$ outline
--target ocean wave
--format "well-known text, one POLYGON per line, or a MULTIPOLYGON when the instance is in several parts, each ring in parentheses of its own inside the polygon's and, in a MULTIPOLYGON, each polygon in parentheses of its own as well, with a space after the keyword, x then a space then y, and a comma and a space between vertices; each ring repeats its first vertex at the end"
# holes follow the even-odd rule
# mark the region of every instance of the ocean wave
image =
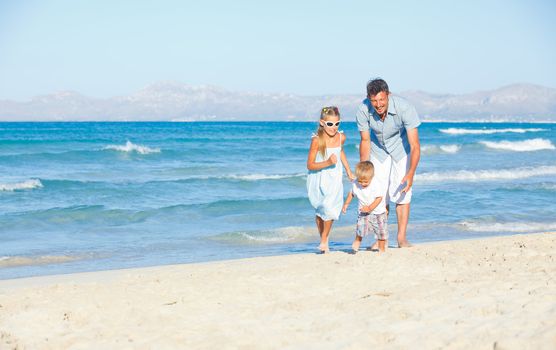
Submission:
POLYGON ((515 233, 524 232, 537 232, 556 231, 556 222, 507 222, 503 223, 497 222, 477 222, 463 221, 457 225, 469 231, 480 232, 510 232, 515 233))
POLYGON ((131 152, 136 152, 140 154, 144 154, 159 153, 161 152, 161 150, 157 148, 150 148, 146 146, 138 145, 135 144, 129 141, 127 141, 125 145, 109 145, 103 148, 105 150, 112 150, 130 153, 131 152))
POLYGON ((40 265, 56 264, 68 262, 83 259, 75 256, 62 256, 46 255, 44 256, 33 257, 17 256, 6 256, 0 257, 0 268, 25 266, 40 265))
POLYGON ((124 209, 111 209, 101 205, 79 205, 67 207, 57 207, 45 209, 33 210, 14 213, 7 217, 2 217, 6 226, 10 225, 21 228, 26 227, 45 227, 53 225, 58 227, 62 225, 69 225, 79 223, 88 223, 94 226, 120 226, 132 223, 138 223, 143 222, 153 215, 152 211, 140 211, 124 209))
POLYGON ((552 144, 550 140, 538 138, 521 141, 506 141, 506 140, 498 142, 485 141, 478 142, 489 148, 499 150, 506 150, 510 151, 523 152, 545 150, 552 150, 556 149, 556 147, 552 144))
POLYGON ((541 182, 539 183, 527 183, 515 184, 504 187, 504 189, 523 191, 547 191, 549 192, 556 191, 556 183, 550 182, 541 182))
MULTIPOLYGON (((130 185, 144 186, 154 186, 170 184, 174 183, 179 184, 186 184, 201 183, 213 181, 217 181, 220 183, 236 183, 240 182, 253 183, 260 181, 289 180, 300 180, 306 177, 306 173, 299 173, 297 174, 273 174, 225 175, 212 176, 210 175, 200 175, 180 176, 172 177, 163 175, 161 176, 153 176, 143 179, 132 179, 121 176, 104 181, 89 179, 78 179, 56 178, 37 180, 40 184, 39 188, 43 185, 49 188, 55 187, 59 189, 74 186, 85 186, 99 188, 103 188, 107 186, 115 186, 123 188, 130 185)), ((0 191, 3 190, 1 183, 0 185, 0 191)))
POLYGON ((250 211, 259 213, 260 212, 274 211, 278 208, 292 208, 295 206, 306 206, 308 201, 306 197, 288 197, 284 198, 247 199, 229 199, 217 200, 212 202, 186 205, 188 207, 192 209, 202 210, 206 214, 210 214, 214 212, 229 214, 240 213, 250 211))
POLYGON ((454 154, 458 153, 461 149, 461 145, 451 144, 449 145, 427 145, 421 146, 421 150, 423 154, 437 154, 441 153, 454 154))
POLYGON ((13 183, 0 183, 0 191, 14 191, 21 190, 38 188, 42 188, 44 186, 43 185, 40 180, 36 179, 32 179, 21 182, 13 183))
POLYGON ((479 181, 502 180, 511 180, 539 176, 556 175, 556 166, 540 166, 533 168, 527 167, 523 168, 507 169, 478 170, 472 171, 463 170, 459 171, 443 172, 436 172, 424 173, 416 175, 416 181, 423 182, 457 181, 479 181))
POLYGON ((276 180, 292 178, 297 178, 304 177, 307 175, 304 173, 299 173, 295 174, 258 174, 236 175, 230 175, 220 176, 216 178, 226 179, 243 180, 248 181, 271 180, 276 180))
POLYGON ((156 180, 147 181, 151 183, 177 182, 181 182, 188 183, 192 181, 204 181, 211 180, 209 181, 217 180, 222 181, 226 180, 231 181, 240 181, 251 182, 273 180, 301 179, 308 175, 305 173, 297 173, 293 174, 244 174, 214 175, 194 175, 176 178, 172 179, 156 180))
POLYGON ((239 199, 230 199, 174 205, 142 209, 143 210, 112 208, 108 208, 103 205, 83 205, 34 210, 12 213, 9 217, 2 216, 3 223, 8 227, 36 227, 40 225, 45 227, 53 225, 57 226, 84 223, 90 224, 93 226, 112 227, 143 223, 149 220, 172 220, 184 216, 193 216, 198 219, 207 218, 212 218, 216 215, 221 216, 243 214, 258 214, 278 211, 282 208, 306 208, 308 201, 306 197, 289 197, 291 198, 239 199))
POLYGON ((515 128, 493 129, 474 129, 452 128, 448 128, 446 129, 439 129, 440 132, 447 134, 455 135, 474 134, 484 134, 507 133, 518 133, 535 132, 546 131, 546 129, 538 128, 515 128))
POLYGON ((314 236, 310 229, 303 227, 283 227, 278 229, 255 231, 240 231, 223 233, 210 237, 211 240, 223 241, 228 243, 245 244, 253 244, 284 243, 288 242, 289 243, 299 241, 304 241, 315 237, 314 236))

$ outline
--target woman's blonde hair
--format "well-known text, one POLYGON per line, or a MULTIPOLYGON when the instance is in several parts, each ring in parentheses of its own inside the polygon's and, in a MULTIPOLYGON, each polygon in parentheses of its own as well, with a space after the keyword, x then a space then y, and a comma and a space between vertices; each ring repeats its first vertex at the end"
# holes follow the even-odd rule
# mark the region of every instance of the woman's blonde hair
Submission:
POLYGON ((319 122, 317 131, 318 143, 318 153, 320 153, 323 158, 326 156, 326 141, 324 138, 324 127, 320 124, 320 120, 324 120, 329 116, 334 116, 340 118, 340 113, 338 107, 334 106, 330 106, 328 107, 324 107, 321 109, 319 122))
POLYGON ((357 179, 362 179, 360 178, 368 179, 372 179, 374 175, 374 166, 372 162, 370 161, 361 161, 356 165, 355 170, 355 174, 357 179))

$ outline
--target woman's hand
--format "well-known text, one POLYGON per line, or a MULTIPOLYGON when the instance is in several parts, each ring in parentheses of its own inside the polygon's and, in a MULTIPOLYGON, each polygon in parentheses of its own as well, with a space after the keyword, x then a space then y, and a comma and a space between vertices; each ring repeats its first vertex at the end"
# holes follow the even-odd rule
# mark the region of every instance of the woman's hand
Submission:
POLYGON ((346 214, 348 206, 348 204, 344 204, 342 209, 342 213, 345 214, 346 214))

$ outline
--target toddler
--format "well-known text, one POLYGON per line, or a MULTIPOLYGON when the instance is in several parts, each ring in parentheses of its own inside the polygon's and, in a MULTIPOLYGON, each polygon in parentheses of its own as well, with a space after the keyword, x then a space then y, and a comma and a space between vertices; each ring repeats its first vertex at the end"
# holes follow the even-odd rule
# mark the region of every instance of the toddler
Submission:
POLYGON ((374 167, 371 161, 363 161, 357 164, 355 173, 356 179, 353 183, 352 188, 347 197, 341 211, 345 214, 348 207, 353 197, 357 197, 358 201, 358 216, 356 230, 356 236, 352 246, 354 252, 358 251, 363 237, 367 236, 373 233, 378 243, 378 250, 383 253, 386 248, 386 242, 388 238, 387 216, 385 202, 383 199, 385 195, 386 189, 378 180, 373 180, 374 172, 374 167))

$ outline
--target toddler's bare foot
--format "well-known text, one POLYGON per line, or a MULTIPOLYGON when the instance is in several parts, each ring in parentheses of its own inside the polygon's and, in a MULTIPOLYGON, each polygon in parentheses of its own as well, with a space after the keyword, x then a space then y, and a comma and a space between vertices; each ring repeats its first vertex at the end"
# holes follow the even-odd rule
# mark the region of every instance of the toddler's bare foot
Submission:
POLYGON ((406 240, 402 240, 404 241, 398 241, 398 247, 401 248, 406 248, 413 247, 413 245, 409 242, 406 240))

